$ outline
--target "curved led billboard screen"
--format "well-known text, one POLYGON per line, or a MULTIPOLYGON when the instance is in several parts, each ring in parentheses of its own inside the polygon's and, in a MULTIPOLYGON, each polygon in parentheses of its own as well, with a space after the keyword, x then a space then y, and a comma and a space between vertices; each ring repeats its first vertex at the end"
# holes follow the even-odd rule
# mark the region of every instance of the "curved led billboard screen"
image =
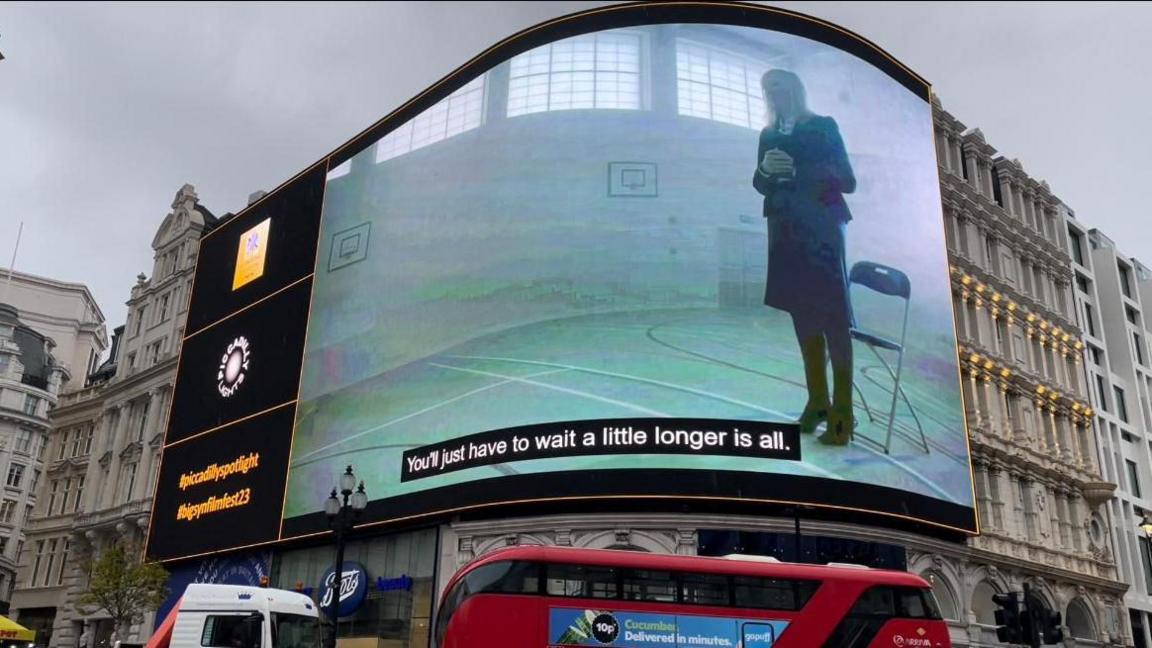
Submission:
MULTIPOLYGON (((670 24, 598 31, 546 44, 496 66, 362 151, 328 177, 285 515, 312 513, 343 465, 363 467, 373 500, 451 486, 472 491, 507 476, 545 474, 556 479, 523 497, 578 495, 605 471, 644 469, 643 484, 651 494, 675 494, 684 471, 743 473, 741 492, 690 493, 756 499, 800 499, 804 489, 760 477, 799 476, 888 487, 971 508, 972 501, 929 103, 860 58, 807 38, 754 28, 703 24, 670 24), (903 347, 892 437, 888 431, 893 380, 869 349, 876 349, 896 370, 899 349, 903 347), (793 172, 765 173, 773 150, 790 159, 793 172)), ((869 507, 846 487, 830 503, 869 507)))
MULTIPOLYGON (((562 19, 503 43, 332 156, 327 164, 295 412, 278 540, 324 529, 320 509, 338 474, 351 463, 370 494, 367 522, 388 522, 513 503, 622 500, 636 509, 669 497, 706 511, 714 501, 756 512, 768 504, 794 503, 885 515, 960 531, 976 531, 928 87, 872 45, 820 22, 767 8, 652 3, 562 19)), ((219 293, 233 295, 242 269, 240 260, 218 267, 219 293)), ((219 248, 235 256, 240 235, 264 224, 256 214, 219 248)), ((260 401, 236 410, 261 412, 277 403, 260 401)), ((180 436, 209 425, 185 422, 180 436)), ((264 326, 296 328, 280 318, 264 326)), ((216 347, 240 333, 224 331, 216 347)))

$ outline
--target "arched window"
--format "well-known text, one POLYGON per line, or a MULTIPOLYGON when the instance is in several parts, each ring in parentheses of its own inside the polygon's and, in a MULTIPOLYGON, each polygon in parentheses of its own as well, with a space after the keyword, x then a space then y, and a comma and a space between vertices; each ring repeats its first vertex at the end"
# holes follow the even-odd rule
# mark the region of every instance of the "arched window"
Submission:
POLYGON ((1084 601, 1079 597, 1069 603, 1066 615, 1066 624, 1070 635, 1075 638, 1086 639, 1096 641, 1098 637, 1092 613, 1084 601))
POLYGON ((995 625, 995 619, 994 612, 996 607, 991 597, 998 592, 988 581, 982 581, 974 587, 971 604, 971 608, 976 618, 977 623, 985 625, 995 625))
POLYGON ((938 603, 941 614, 945 620, 962 621, 958 600, 951 585, 943 575, 935 571, 927 571, 921 576, 932 585, 932 589, 938 603))

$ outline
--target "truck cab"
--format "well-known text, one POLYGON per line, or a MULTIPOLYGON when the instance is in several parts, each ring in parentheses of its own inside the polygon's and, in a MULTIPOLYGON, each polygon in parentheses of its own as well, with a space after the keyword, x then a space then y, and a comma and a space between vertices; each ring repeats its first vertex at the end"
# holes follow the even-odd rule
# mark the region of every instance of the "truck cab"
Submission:
POLYGON ((318 610, 310 598, 300 593, 282 590, 245 586, 209 584, 191 584, 149 641, 147 648, 318 648, 320 635, 318 610))

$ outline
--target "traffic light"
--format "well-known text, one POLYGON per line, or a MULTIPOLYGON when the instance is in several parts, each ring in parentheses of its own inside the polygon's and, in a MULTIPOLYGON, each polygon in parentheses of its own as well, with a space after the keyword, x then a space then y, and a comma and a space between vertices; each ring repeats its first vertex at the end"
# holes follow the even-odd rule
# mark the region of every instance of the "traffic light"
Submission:
POLYGON ((991 599, 999 608, 993 613, 997 627, 996 632, 998 640, 1002 643, 1011 644, 1017 644, 1024 643, 1024 635, 1022 623, 1026 617, 1020 614, 1020 601, 1017 592, 1011 592, 1004 594, 994 594, 991 599))
POLYGON ((1041 633, 1044 645, 1058 644, 1064 641, 1064 636, 1061 626, 1062 620, 1060 612, 1045 611, 1042 618, 1041 633))

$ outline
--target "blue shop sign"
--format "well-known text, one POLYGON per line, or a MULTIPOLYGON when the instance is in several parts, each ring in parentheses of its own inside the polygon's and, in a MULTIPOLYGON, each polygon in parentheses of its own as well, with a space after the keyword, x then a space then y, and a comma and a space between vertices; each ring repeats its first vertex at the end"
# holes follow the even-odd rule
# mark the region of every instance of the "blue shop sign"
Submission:
POLYGON ((402 575, 398 578, 386 579, 382 577, 378 577, 375 584, 375 588, 379 591, 411 591, 413 584, 412 578, 406 575, 402 575))
POLYGON ((342 567, 338 586, 335 585, 336 577, 334 568, 329 568, 322 577, 319 588, 321 594, 319 602, 320 607, 326 614, 331 609, 333 593, 337 588, 339 592, 338 617, 344 617, 351 616, 362 606, 365 600, 368 588, 368 574, 363 565, 357 562, 345 561, 342 567))

